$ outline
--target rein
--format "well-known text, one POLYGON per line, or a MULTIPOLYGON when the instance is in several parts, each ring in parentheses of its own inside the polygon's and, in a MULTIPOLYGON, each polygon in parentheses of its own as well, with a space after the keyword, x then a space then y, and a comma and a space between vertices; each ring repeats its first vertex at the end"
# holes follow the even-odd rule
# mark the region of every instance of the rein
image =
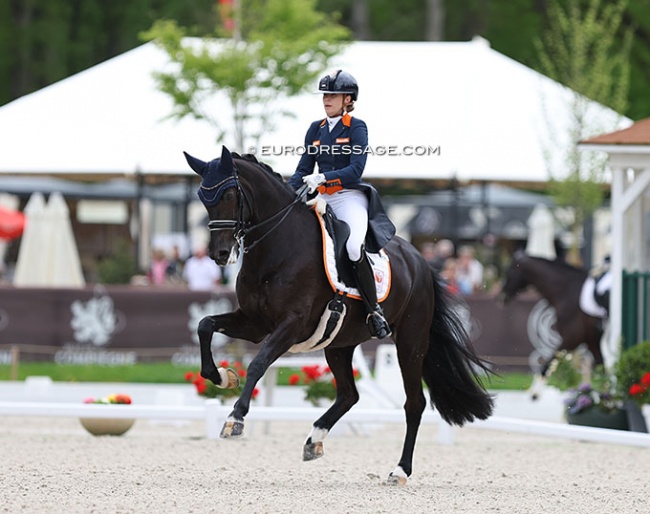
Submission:
POLYGON ((265 238, 285 220, 294 206, 303 201, 307 193, 307 186, 305 185, 296 191, 296 198, 288 205, 270 217, 254 225, 244 221, 244 201, 249 207, 249 209, 252 213, 251 203, 242 188, 237 174, 235 174, 234 179, 237 192, 238 204, 239 208, 236 220, 214 220, 208 222, 208 231, 235 230, 234 238, 242 252, 246 254, 265 238), (245 236, 254 230, 264 226, 276 220, 277 218, 281 218, 271 228, 260 237, 246 247, 244 240, 245 236))

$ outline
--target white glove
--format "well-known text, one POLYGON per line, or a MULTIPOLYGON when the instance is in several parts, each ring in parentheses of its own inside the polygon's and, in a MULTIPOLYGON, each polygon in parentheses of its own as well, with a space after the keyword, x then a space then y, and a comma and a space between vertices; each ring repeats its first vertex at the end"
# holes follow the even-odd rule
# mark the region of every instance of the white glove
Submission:
POLYGON ((314 193, 319 185, 323 184, 326 180, 324 174, 311 174, 303 177, 303 181, 308 187, 308 193, 314 193))

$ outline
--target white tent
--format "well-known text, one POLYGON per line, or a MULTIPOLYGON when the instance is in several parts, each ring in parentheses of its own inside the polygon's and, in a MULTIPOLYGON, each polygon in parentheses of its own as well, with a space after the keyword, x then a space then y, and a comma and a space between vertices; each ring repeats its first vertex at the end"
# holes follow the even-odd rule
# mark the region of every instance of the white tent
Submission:
MULTIPOLYGON (((546 154, 558 158, 569 143, 567 130, 574 93, 553 81, 491 49, 485 40, 478 38, 471 42, 359 42, 351 44, 332 64, 351 71, 361 85, 355 115, 368 122, 371 148, 394 146, 397 152, 406 152, 405 147, 440 147, 440 155, 418 156, 370 156, 364 177, 443 179, 451 178, 508 181, 546 181, 548 177, 546 154)), ((184 150, 206 160, 221 154, 212 128, 205 122, 188 119, 177 122, 163 119, 173 110, 170 99, 156 89, 151 73, 169 65, 165 53, 148 43, 0 108, 0 173, 10 173, 147 174, 190 173, 183 157, 184 150)), ((276 129, 262 137, 257 148, 301 145, 309 122, 324 116, 320 99, 310 92, 297 97, 278 101, 277 109, 293 112, 296 118, 278 118, 276 129)), ((611 110, 594 103, 591 116, 595 133, 613 129, 626 122, 611 110)), ((259 157, 286 175, 293 171, 299 158, 295 155, 259 157)), ((225 97, 215 98, 210 108, 227 116, 230 110, 225 97)), ((223 141, 234 151, 247 151, 232 147, 232 140, 223 141)))

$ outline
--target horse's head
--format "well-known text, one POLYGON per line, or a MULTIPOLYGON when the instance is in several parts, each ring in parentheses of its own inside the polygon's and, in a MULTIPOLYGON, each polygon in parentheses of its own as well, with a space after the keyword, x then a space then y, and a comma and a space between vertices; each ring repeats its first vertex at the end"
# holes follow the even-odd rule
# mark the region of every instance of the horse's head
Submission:
POLYGON ((521 261, 525 258, 526 254, 522 251, 518 251, 514 254, 510 264, 505 273, 505 277, 499 295, 499 299, 501 303, 505 304, 509 302, 519 293, 526 289, 530 284, 521 268, 521 261))
POLYGON ((219 265, 226 265, 231 259, 236 257, 237 238, 244 225, 244 205, 243 196, 232 157, 228 149, 224 145, 221 157, 208 162, 202 161, 184 152, 187 162, 192 169, 203 178, 197 193, 207 210, 209 219, 210 240, 208 248, 208 255, 219 265))

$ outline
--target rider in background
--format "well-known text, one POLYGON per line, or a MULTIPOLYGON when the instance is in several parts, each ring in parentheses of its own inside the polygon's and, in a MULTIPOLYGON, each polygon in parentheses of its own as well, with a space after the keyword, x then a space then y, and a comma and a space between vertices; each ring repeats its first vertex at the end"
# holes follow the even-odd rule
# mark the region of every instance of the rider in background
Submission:
POLYGON ((359 89, 357 82, 351 74, 341 70, 337 70, 320 79, 318 88, 323 94, 323 105, 327 117, 312 123, 305 136, 305 150, 294 174, 289 180, 289 184, 296 190, 306 183, 309 193, 318 192, 318 196, 327 202, 338 219, 347 223, 350 228, 350 235, 346 247, 360 292, 368 314, 367 321, 372 338, 383 338, 391 335, 391 331, 377 300, 374 276, 370 261, 366 252, 377 253, 395 233, 395 228, 386 215, 377 192, 371 185, 361 182, 367 158, 368 134, 366 123, 349 115, 358 97, 359 89), (319 169, 315 173, 316 163, 319 169))

